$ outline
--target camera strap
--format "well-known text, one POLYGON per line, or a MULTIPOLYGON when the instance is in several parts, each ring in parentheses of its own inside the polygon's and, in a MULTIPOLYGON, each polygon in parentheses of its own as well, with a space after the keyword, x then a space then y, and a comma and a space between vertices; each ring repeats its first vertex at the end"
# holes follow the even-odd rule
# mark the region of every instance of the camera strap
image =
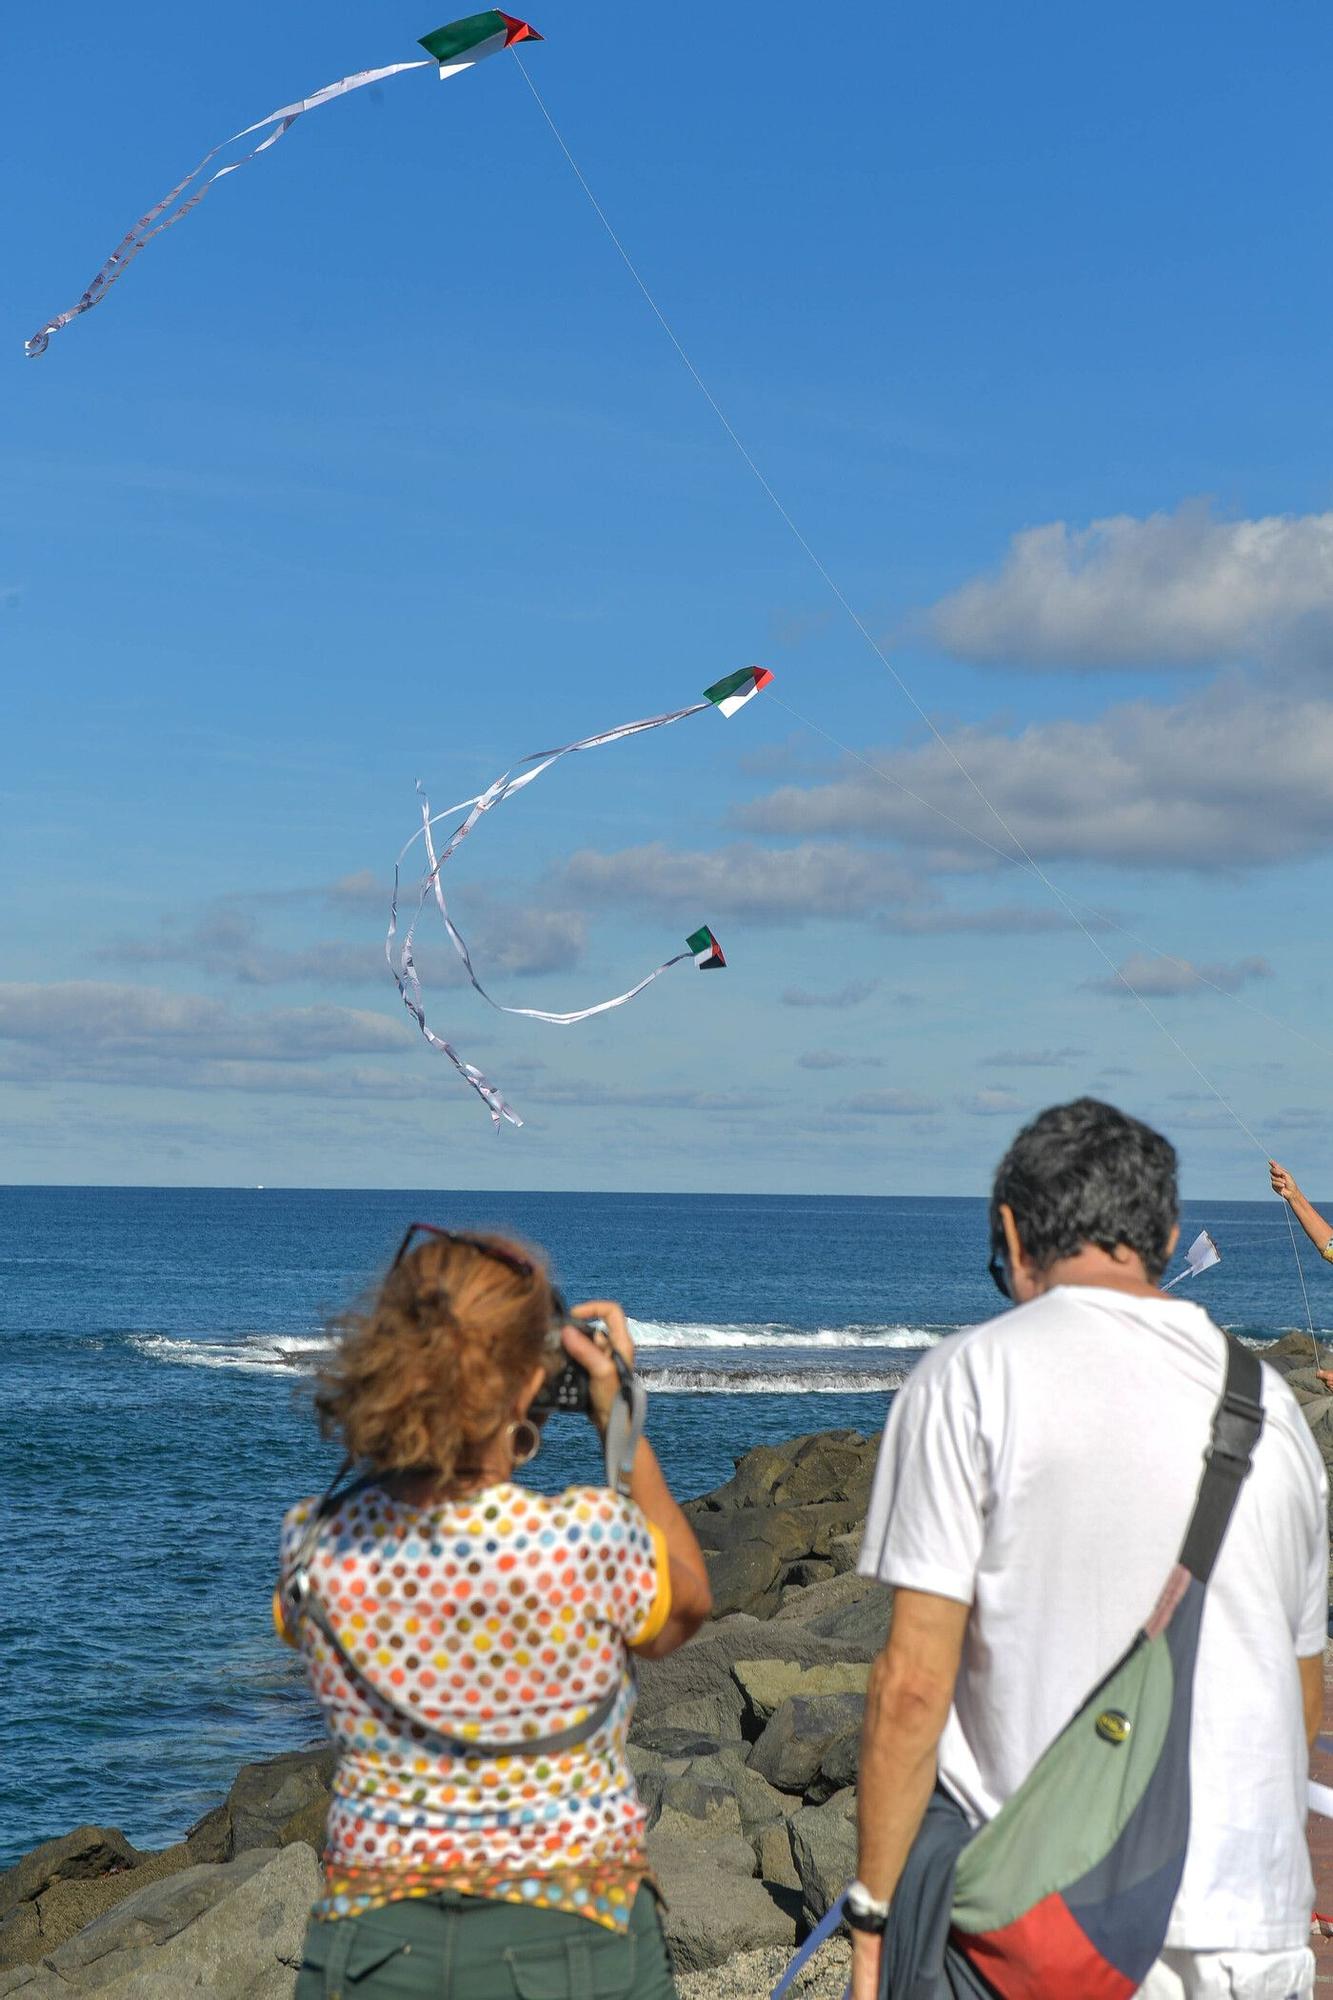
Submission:
POLYGON ((588 1740, 609 1722, 627 1690, 632 1697, 635 1676, 631 1664, 580 1721, 558 1731, 508 1742, 491 1742, 456 1735, 430 1725, 373 1681, 334 1628, 324 1603, 310 1578, 310 1568, 323 1528, 333 1512, 347 1500, 379 1482, 376 1475, 367 1475, 345 1485, 341 1483, 353 1463, 347 1460, 312 1511, 290 1565, 278 1584, 282 1604, 294 1630, 308 1618, 332 1649, 344 1671, 371 1700, 411 1729, 415 1741, 439 1755, 487 1758, 559 1754, 588 1740))
POLYGON ((613 1353, 621 1389, 609 1417, 604 1438, 606 1485, 624 1497, 629 1495, 633 1463, 646 1421, 647 1393, 641 1377, 617 1354, 613 1353))

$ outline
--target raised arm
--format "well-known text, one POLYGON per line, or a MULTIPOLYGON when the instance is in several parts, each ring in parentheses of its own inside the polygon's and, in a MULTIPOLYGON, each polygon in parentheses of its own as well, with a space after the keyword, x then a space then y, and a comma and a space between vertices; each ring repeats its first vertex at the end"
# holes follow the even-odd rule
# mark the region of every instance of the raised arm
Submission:
POLYGON ((1307 1235, 1323 1256, 1333 1262, 1333 1226, 1315 1209, 1288 1171, 1276 1162, 1270 1160, 1270 1178, 1273 1191, 1286 1201, 1307 1235))
MULTIPOLYGON (((669 1559, 671 1604, 667 1619, 653 1638, 634 1650, 647 1657, 663 1657, 692 1636, 711 1613, 711 1594, 704 1558, 691 1526, 669 1491, 653 1448, 640 1438, 631 1472, 630 1497, 664 1538, 669 1559)), ((577 1329, 567 1325, 561 1337, 570 1356, 589 1371, 592 1419, 603 1432, 619 1390, 619 1379, 609 1354, 577 1329)), ((617 1352, 632 1365, 635 1352, 623 1309, 613 1300, 584 1301, 573 1308, 574 1318, 602 1320, 617 1352)))

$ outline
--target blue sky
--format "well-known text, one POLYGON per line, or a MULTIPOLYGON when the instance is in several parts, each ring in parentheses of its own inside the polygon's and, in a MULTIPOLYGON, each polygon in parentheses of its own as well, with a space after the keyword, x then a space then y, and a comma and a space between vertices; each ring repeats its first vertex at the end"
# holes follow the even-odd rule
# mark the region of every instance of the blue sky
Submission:
MULTIPOLYGON (((974 1193, 1024 1113, 1087 1088, 1116 1098, 1177 1138, 1191 1195, 1260 1194, 1260 1150, 1233 1123, 1044 886, 939 818, 1006 842, 765 498, 638 294, 507 56, 444 86, 422 71, 313 114, 142 256, 104 303, 27 362, 21 340, 76 297, 130 221, 229 130, 352 69, 407 59, 436 19, 395 0, 283 10, 240 0, 206 32, 151 0, 116 35, 83 3, 16 16, 0 96, 11 203, 0 366, 6 446, 0 492, 0 1067, 8 1180, 974 1193), (755 659, 774 669, 776 697, 568 764, 487 822, 451 865, 454 907, 493 991, 518 1004, 570 1009, 630 984, 708 919, 729 953, 723 977, 676 970, 627 1010, 567 1031, 504 1019, 458 985, 438 941, 422 950, 434 1020, 528 1118, 502 1135, 404 1016, 379 955, 393 855, 414 824, 414 780, 447 804, 530 750, 694 699, 706 682, 755 659)), ((1315 1188, 1330 1185, 1326 868, 1333 839, 1333 513, 1330 460, 1327 110, 1333 31, 1323 5, 1000 9, 942 3, 828 18, 812 46, 807 8, 603 12, 556 0, 526 67, 684 346, 793 518, 951 746, 1067 897, 1116 921, 1095 936, 1256 1135, 1315 1188)))

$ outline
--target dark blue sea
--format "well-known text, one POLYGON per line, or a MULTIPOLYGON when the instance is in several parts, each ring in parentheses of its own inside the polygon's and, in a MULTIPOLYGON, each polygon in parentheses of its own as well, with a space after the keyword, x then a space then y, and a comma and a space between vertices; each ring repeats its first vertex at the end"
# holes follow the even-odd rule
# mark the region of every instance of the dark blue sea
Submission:
MULTIPOLYGON (((999 1302, 988 1278, 984 1203, 955 1199, 0 1188, 0 1438, 8 1559, 0 1616, 0 1867, 36 1841, 87 1820, 118 1825, 140 1846, 170 1843, 223 1794, 240 1762, 312 1740, 318 1724, 292 1660, 273 1638, 268 1615, 278 1520, 292 1499, 322 1487, 335 1467, 301 1392, 324 1318, 371 1282, 411 1219, 504 1228, 546 1248, 568 1296, 620 1296, 631 1315, 651 1390, 650 1431, 679 1497, 716 1485, 751 1444, 835 1425, 876 1431, 905 1372, 944 1333, 993 1313, 999 1302)), ((1191 1206, 1184 1236, 1209 1226, 1224 1260, 1190 1289, 1222 1323, 1263 1341, 1305 1321, 1284 1215, 1276 1202, 1191 1206)), ((596 1441, 579 1419, 553 1420, 534 1470, 548 1487, 599 1475, 596 1441)), ((1317 1324, 1333 1323, 1333 1272, 1310 1252, 1305 1269, 1317 1324)))

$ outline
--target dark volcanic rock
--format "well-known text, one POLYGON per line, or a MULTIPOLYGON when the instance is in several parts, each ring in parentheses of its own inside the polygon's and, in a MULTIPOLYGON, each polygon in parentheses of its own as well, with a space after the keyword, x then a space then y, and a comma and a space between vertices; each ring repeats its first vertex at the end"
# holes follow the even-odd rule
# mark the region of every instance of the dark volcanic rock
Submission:
POLYGON ((27 1854, 15 1866, 0 1875, 0 1916, 6 1916, 22 1903, 32 1902, 56 1883, 101 1877, 133 1870, 144 1858, 126 1839, 118 1829, 84 1825, 63 1836, 44 1842, 27 1854))
POLYGON ((855 1694, 791 1696, 778 1706, 752 1750, 749 1767, 781 1791, 802 1794, 816 1777, 826 1753, 851 1730, 860 1728, 865 1697, 855 1694))
POLYGON ((802 1808, 789 1821, 789 1837, 792 1856, 801 1885, 803 1919, 809 1925, 817 1923, 856 1874, 857 1849, 854 1793, 846 1790, 820 1806, 802 1808))

